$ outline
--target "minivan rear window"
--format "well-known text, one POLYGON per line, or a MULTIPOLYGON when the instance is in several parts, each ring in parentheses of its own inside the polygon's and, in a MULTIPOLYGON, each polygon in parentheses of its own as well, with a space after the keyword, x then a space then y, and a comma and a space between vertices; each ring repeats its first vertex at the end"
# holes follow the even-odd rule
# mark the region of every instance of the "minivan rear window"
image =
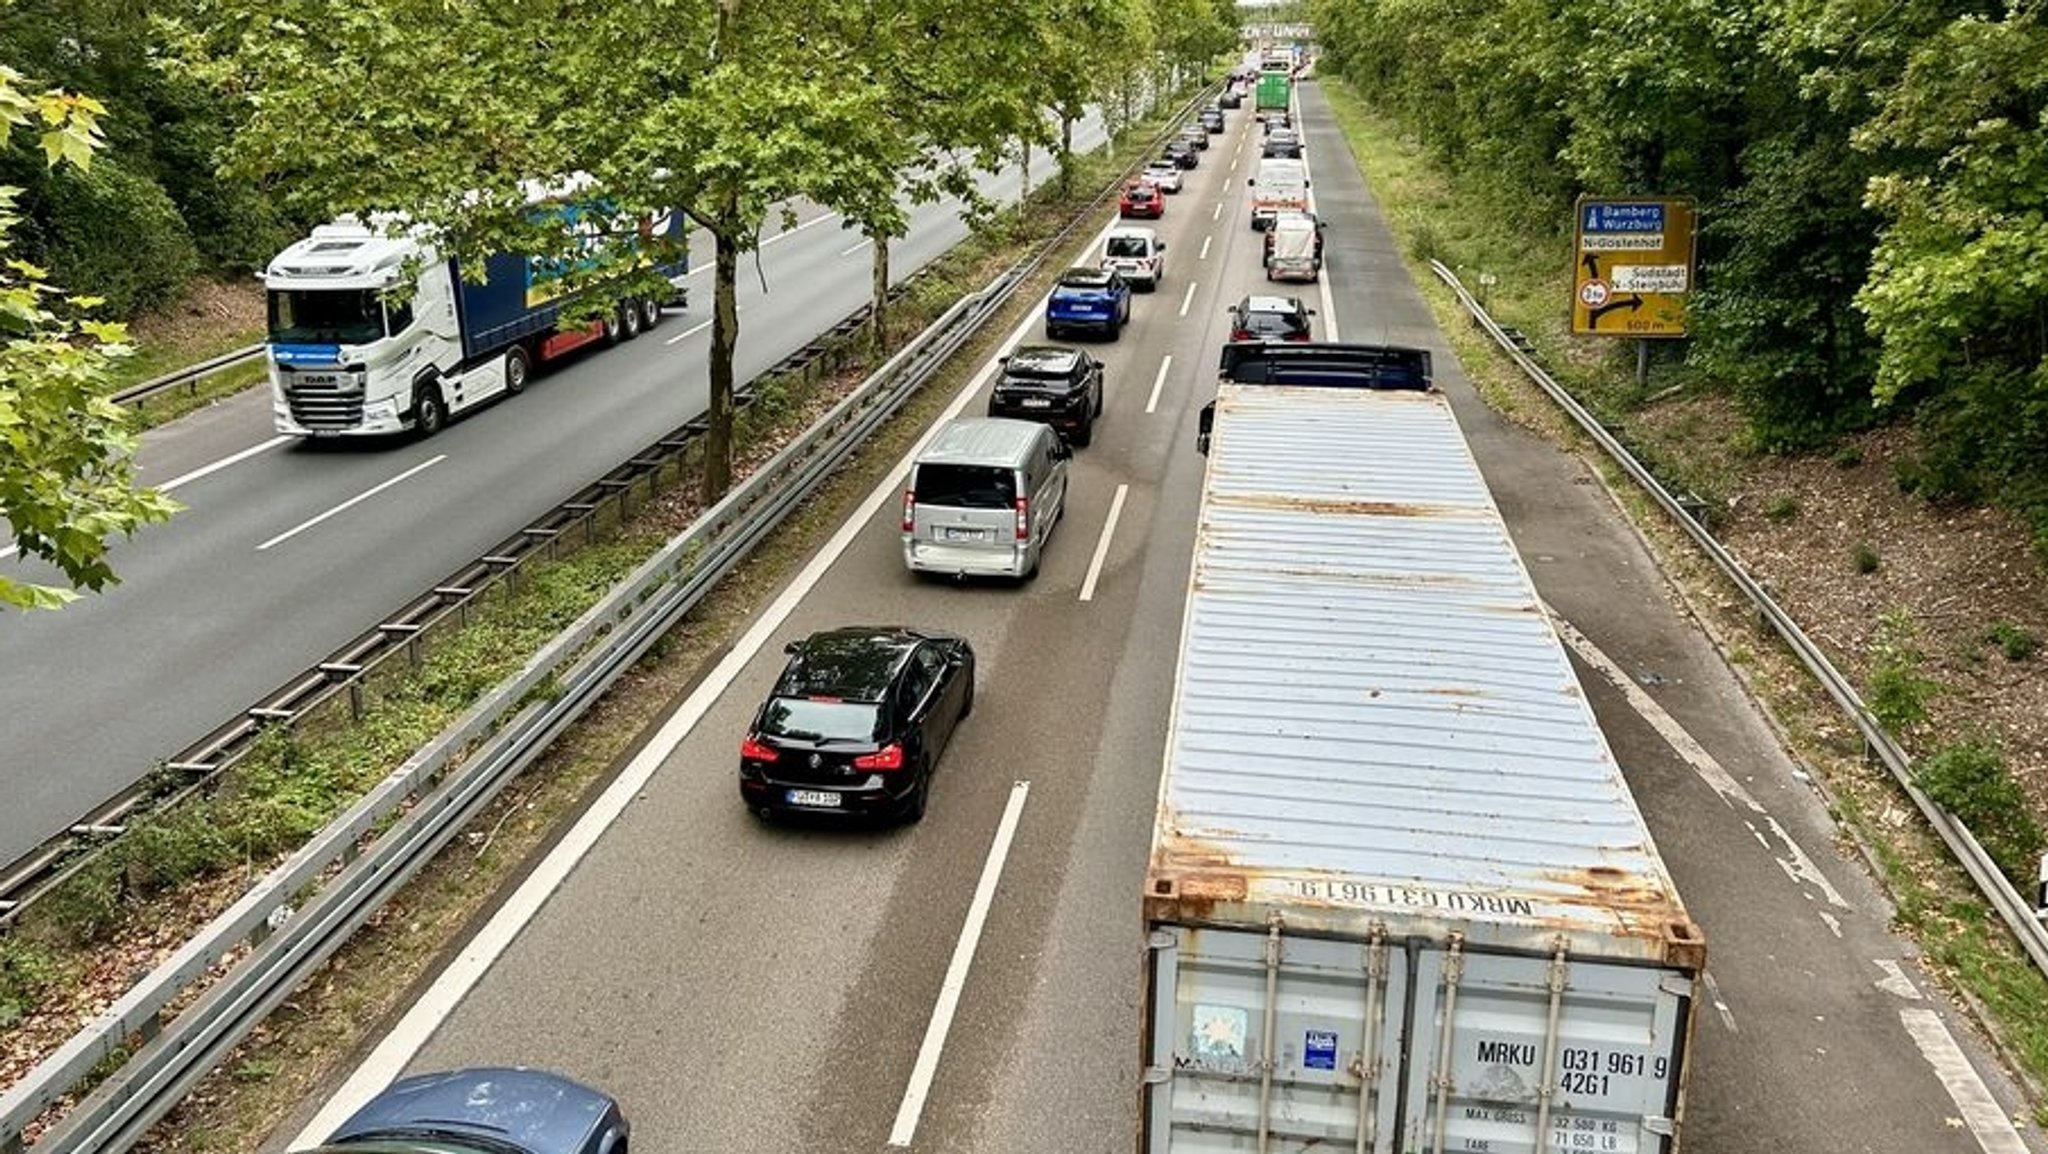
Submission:
POLYGON ((999 509, 1012 507, 1015 500, 1014 472, 1008 468, 993 466, 927 463, 919 465, 913 488, 916 501, 921 504, 955 507, 999 509))

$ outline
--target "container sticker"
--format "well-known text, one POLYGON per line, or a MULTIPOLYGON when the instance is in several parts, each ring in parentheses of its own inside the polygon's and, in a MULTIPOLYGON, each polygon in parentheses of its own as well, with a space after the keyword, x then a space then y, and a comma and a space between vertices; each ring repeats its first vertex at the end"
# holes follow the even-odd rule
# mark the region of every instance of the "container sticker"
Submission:
POLYGON ((1201 1059, 1245 1059, 1249 1012, 1241 1008, 1197 1004, 1195 1008, 1190 1049, 1192 1056, 1201 1059))
POLYGON ((1334 1031, 1308 1030, 1304 1037, 1304 1068, 1335 1071, 1337 1063, 1338 1036, 1334 1031))

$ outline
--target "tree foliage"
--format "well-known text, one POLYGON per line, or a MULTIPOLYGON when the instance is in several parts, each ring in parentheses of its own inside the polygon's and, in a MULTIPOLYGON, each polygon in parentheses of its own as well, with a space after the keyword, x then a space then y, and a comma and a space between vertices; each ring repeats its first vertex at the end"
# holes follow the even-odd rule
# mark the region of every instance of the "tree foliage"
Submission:
MULTIPOLYGON (((129 350, 122 326, 89 319, 98 299, 64 293, 42 268, 9 254, 19 188, 0 187, 0 376, 0 509, 22 554, 54 567, 71 587, 0 575, 0 604, 21 608, 53 608, 76 599, 75 588, 98 590, 117 580, 107 560, 109 538, 167 518, 176 506, 156 492, 132 487, 132 442, 122 410, 103 397, 107 364, 129 350)), ((101 140, 99 125, 105 107, 91 98, 54 89, 34 94, 21 74, 0 66, 0 117, 12 131, 33 125, 43 164, 87 171, 101 140)))
POLYGON ((1762 446, 1799 449, 1879 420, 1912 419, 1924 448, 1919 488, 1930 496, 1996 495, 2028 510, 2048 548, 2048 41, 2037 4, 2002 0, 1799 0, 1734 8, 1701 0, 1316 0, 1310 6, 1327 62, 1415 132, 1448 166, 1490 176, 1509 224, 1563 231, 1575 195, 1690 194, 1702 207, 1701 267, 1691 357, 1734 389, 1762 446))

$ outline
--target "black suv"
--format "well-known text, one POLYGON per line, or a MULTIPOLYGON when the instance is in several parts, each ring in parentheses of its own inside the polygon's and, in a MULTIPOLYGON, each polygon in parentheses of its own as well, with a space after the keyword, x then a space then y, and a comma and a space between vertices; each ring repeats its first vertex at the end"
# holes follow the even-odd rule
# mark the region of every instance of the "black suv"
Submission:
POLYGON ((788 811, 834 815, 891 815, 914 823, 924 816, 933 769, 959 723, 973 708, 975 663, 970 645, 958 636, 899 627, 844 627, 815 633, 785 647, 791 658, 741 744, 740 791, 749 808, 764 818, 788 811))
POLYGON ((1203 108, 1199 114, 1199 120, 1202 127, 1211 134, 1224 132, 1225 127, 1225 119, 1223 111, 1220 107, 1203 108))
POLYGON ((1199 157, 1192 145, 1182 139, 1174 139, 1166 144, 1163 151, 1162 158, 1184 169, 1193 169, 1199 164, 1199 157))
POLYGON ((1055 346, 1022 346, 1001 361, 1002 371, 989 401, 988 416, 1031 420, 1049 423, 1079 447, 1091 445, 1094 422, 1103 410, 1103 363, 1083 351, 1055 346))
POLYGON ((1230 341, 1287 341, 1304 342, 1312 340, 1310 318, 1315 315, 1315 310, 1307 308, 1299 298, 1268 295, 1250 295, 1227 310, 1232 319, 1230 341))

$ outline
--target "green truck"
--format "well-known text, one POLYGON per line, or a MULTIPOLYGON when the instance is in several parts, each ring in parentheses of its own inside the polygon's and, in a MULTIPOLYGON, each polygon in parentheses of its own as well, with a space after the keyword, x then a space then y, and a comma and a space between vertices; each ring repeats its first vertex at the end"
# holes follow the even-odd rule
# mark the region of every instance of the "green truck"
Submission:
POLYGON ((1288 73, 1281 71, 1261 72, 1257 81, 1254 108, 1256 113, 1283 112, 1289 110, 1291 78, 1288 73))

